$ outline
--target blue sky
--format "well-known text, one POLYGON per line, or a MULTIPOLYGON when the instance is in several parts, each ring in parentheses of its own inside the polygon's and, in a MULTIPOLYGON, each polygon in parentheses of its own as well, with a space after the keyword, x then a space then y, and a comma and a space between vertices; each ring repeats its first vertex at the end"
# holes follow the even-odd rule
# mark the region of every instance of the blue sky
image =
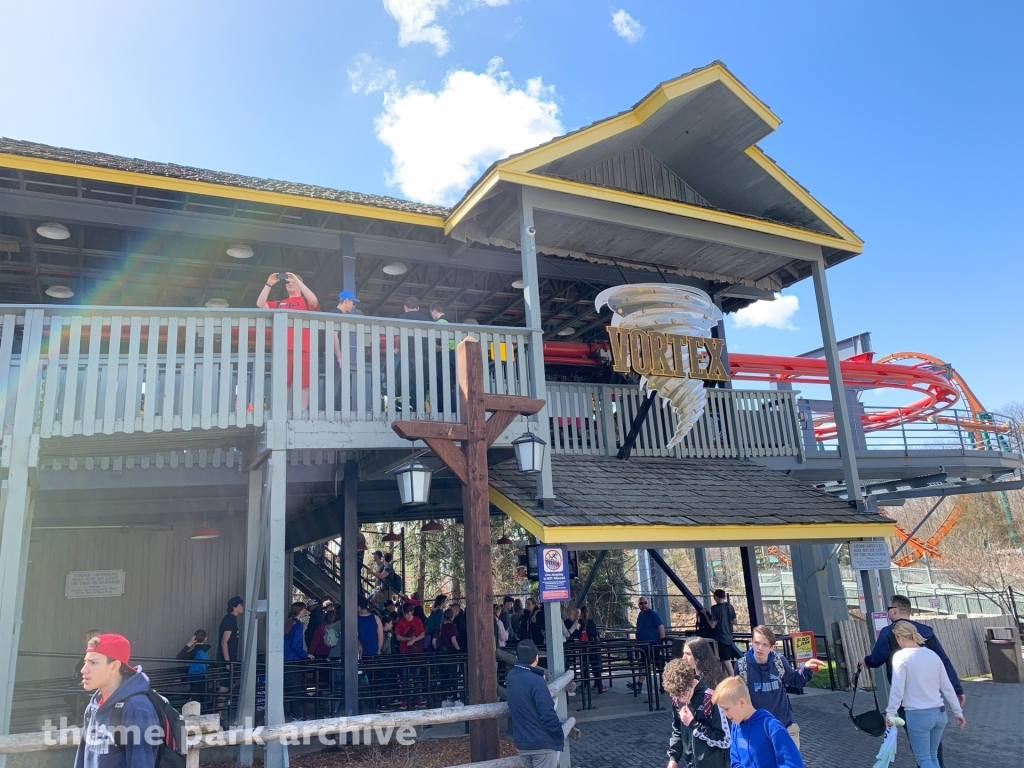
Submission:
MULTIPOLYGON (((872 331, 875 351, 919 350, 952 362, 990 409, 1024 397, 1019 288, 1024 194, 1018 181, 1024 168, 1019 140, 1024 88, 1024 3, 865 2, 703 3, 630 0, 622 3, 546 0, 373 0, 279 3, 260 2, 88 3, 5 0, 5 52, 0 67, 0 136, 402 197, 452 199, 461 180, 500 153, 559 130, 570 130, 629 107, 659 82, 719 58, 784 121, 760 146, 866 241, 865 254, 828 272, 838 335, 872 331)), ((776 328, 731 326, 729 342, 734 351, 789 354, 820 346, 810 282, 789 291, 800 307, 776 328)))

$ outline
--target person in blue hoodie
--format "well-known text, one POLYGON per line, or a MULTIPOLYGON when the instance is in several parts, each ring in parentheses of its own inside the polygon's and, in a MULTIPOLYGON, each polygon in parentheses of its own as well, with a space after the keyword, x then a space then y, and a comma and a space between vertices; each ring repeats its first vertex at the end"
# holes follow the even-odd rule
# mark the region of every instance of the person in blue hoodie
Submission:
POLYGON ((543 676, 544 670, 538 667, 539 653, 536 644, 530 640, 523 640, 516 646, 517 662, 508 673, 506 681, 507 701, 512 722, 513 738, 519 755, 525 759, 525 764, 534 768, 556 768, 564 745, 564 736, 561 724, 555 711, 552 697, 543 676))
MULTIPOLYGON (((966 699, 962 684, 956 671, 932 628, 927 625, 911 620, 912 604, 909 598, 901 595, 895 595, 889 600, 888 615, 891 623, 881 630, 870 655, 864 658, 863 662, 866 667, 874 669, 885 665, 888 681, 892 682, 892 657, 901 649, 892 630, 896 623, 903 621, 913 625, 918 633, 924 640, 924 647, 929 648, 940 658, 961 707, 964 705, 966 699)), ((937 756, 940 768, 945 768, 942 744, 940 740, 937 756)), ((901 719, 905 715, 902 706, 897 714, 901 719)))
POLYGON ((802 689, 824 663, 817 659, 811 659, 794 670, 787 659, 773 650, 776 642, 776 636, 768 626, 760 625, 753 629, 750 650, 735 663, 735 672, 748 687, 752 699, 751 703, 756 709, 766 711, 780 721, 787 729, 791 738, 799 749, 799 727, 794 721, 793 713, 785 686, 802 689))
POLYGON ((781 722, 766 711, 755 708, 751 702, 751 693, 740 677, 729 677, 717 686, 712 697, 712 703, 720 708, 730 722, 730 768, 805 768, 798 748, 781 722))
POLYGON ((309 613, 306 604, 297 600, 291 606, 288 619, 284 627, 284 660, 286 664, 285 679, 286 698, 290 698, 287 707, 290 711, 293 720, 301 720, 304 714, 306 680, 305 672, 300 663, 313 659, 306 649, 304 639, 304 626, 301 620, 309 613))
POLYGON ((130 642, 122 636, 114 634, 102 634, 89 642, 81 670, 83 689, 94 692, 85 712, 82 736, 75 758, 74 768, 154 768, 161 740, 151 744, 147 743, 146 732, 152 728, 160 729, 156 711, 146 695, 150 685, 148 677, 130 665, 130 642), (116 742, 111 728, 119 720, 125 728, 123 737, 116 742))

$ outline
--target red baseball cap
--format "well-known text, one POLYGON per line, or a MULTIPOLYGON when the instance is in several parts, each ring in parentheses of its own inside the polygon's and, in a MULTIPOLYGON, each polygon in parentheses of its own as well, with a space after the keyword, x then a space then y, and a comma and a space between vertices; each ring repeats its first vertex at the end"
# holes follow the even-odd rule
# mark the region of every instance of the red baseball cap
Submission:
POLYGON ((86 652, 94 652, 105 656, 112 660, 120 661, 124 666, 130 666, 129 662, 131 651, 130 643, 125 637, 115 634, 101 634, 87 646, 86 652))

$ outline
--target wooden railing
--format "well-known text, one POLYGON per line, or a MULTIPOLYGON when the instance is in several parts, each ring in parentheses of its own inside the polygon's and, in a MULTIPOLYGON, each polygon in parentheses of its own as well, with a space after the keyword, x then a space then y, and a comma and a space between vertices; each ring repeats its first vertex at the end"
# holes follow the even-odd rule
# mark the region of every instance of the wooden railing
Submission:
MULTIPOLYGON (((275 377, 301 384, 287 389, 284 405, 289 420, 314 422, 389 422, 396 419, 458 420, 454 347, 470 332, 481 340, 487 393, 530 395, 526 330, 301 312, 70 307, 10 308, 0 318, 0 420, 9 433, 21 360, 38 358, 40 401, 32 422, 41 438, 226 429, 263 425, 273 412, 275 377), (27 312, 40 313, 42 328, 36 350, 26 350, 22 332, 27 312)), ((377 431, 392 436, 385 424, 377 431)))
MULTIPOLYGON (((797 416, 795 393, 782 391, 756 391, 708 389, 705 412, 680 444, 671 449, 666 448, 674 433, 677 421, 674 412, 660 400, 651 408, 633 450, 633 455, 640 457, 731 458, 786 456, 801 456, 803 451, 797 416)), ((551 423, 552 450, 556 453, 602 455, 616 455, 642 402, 638 387, 547 382, 548 413, 551 423)))

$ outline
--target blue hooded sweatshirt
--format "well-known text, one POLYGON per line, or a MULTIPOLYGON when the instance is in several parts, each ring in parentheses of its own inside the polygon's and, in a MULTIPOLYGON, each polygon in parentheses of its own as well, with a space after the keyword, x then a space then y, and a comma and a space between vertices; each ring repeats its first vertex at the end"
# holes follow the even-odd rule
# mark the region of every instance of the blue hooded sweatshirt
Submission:
POLYGON ((159 725, 157 713, 145 694, 151 683, 146 675, 140 672, 125 679, 112 695, 100 705, 100 692, 95 693, 85 711, 82 735, 75 758, 74 768, 154 768, 159 744, 150 745, 145 742, 147 728, 159 725), (115 708, 121 709, 121 720, 126 729, 123 750, 114 743, 113 736, 108 730, 115 708))
POLYGON ((731 737, 730 756, 731 768, 805 768, 799 751, 783 724, 766 711, 758 709, 744 722, 730 724, 731 737))
MULTIPOLYGON (((758 664, 751 648, 745 656, 746 664, 745 681, 751 695, 751 703, 756 709, 765 711, 779 720, 785 727, 793 723, 793 714, 785 686, 802 689, 814 674, 813 670, 807 669, 794 670, 786 658, 770 651, 765 664, 758 664), (779 671, 780 662, 783 673, 780 678, 779 671)), ((742 664, 738 660, 735 664, 736 675, 741 675, 742 664)))
MULTIPOLYGON (((895 622, 882 629, 870 655, 864 659, 869 668, 877 668, 886 665, 887 677, 891 683, 892 676, 892 657, 900 648, 891 632, 895 622)), ((957 695, 963 695, 963 687, 956 671, 933 630, 930 626, 908 619, 897 619, 897 621, 906 621, 912 624, 925 641, 925 646, 937 654, 944 666, 950 681, 957 695)))

